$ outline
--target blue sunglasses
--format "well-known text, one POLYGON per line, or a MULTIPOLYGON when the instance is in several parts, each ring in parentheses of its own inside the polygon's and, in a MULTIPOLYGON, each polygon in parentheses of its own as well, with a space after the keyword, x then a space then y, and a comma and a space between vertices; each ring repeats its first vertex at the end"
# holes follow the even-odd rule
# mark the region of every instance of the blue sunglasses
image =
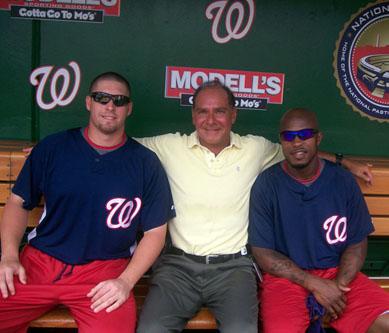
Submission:
POLYGON ((313 137, 314 137, 314 135, 318 133, 318 130, 317 129, 313 129, 307 128, 309 129, 304 129, 296 131, 282 131, 280 134, 280 138, 284 141, 290 142, 294 141, 294 140, 297 136, 299 139, 304 141, 313 137))

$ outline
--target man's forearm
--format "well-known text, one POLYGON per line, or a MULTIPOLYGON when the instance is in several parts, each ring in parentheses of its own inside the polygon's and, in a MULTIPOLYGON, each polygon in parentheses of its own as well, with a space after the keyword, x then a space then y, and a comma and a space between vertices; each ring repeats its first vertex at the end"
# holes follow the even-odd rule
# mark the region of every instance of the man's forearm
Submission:
POLYGON ((362 267, 366 257, 367 249, 367 239, 365 238, 362 242, 348 246, 341 256, 338 272, 336 280, 343 286, 347 286, 355 277, 362 267))
POLYGON ((154 262, 161 252, 165 242, 166 230, 168 228, 164 225, 148 231, 147 231, 139 243, 131 260, 125 271, 119 277, 123 279, 128 283, 132 289, 137 281, 138 281, 154 262))
POLYGON ((253 247, 253 253, 256 260, 262 269, 266 272, 275 276, 285 278, 307 289, 307 279, 309 276, 309 274, 297 266, 294 262, 284 255, 276 251, 270 249, 260 248, 253 247))
POLYGON ((19 197, 11 193, 11 196, 8 200, 4 210, 3 216, 0 227, 2 258, 8 258, 17 259, 19 251, 19 246, 27 225, 28 217, 28 211, 22 208, 22 204, 23 200, 19 197))

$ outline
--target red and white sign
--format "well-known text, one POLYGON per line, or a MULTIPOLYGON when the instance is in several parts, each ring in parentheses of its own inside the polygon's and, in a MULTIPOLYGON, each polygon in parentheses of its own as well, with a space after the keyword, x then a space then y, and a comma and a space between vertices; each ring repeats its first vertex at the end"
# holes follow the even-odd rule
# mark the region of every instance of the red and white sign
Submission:
POLYGON ((283 98, 285 74, 281 73, 274 73, 236 70, 213 69, 207 68, 199 68, 175 66, 167 66, 165 77, 165 97, 170 98, 180 98, 184 94, 192 94, 202 83, 207 81, 218 80, 225 85, 229 87, 236 97, 266 99, 269 104, 283 104, 283 98))
POLYGON ((120 16, 120 0, 0 0, 0 9, 5 10, 11 10, 11 6, 20 6, 37 7, 57 9, 70 9, 102 11, 104 12, 104 15, 111 16, 120 16))

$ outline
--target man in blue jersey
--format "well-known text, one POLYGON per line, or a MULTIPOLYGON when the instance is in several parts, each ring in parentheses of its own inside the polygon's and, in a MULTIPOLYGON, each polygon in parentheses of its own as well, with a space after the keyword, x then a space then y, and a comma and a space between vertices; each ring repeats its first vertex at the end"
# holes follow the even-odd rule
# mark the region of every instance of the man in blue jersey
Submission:
POLYGON ((288 111, 282 118, 280 126, 280 139, 285 160, 264 171, 256 180, 251 191, 249 221, 249 240, 256 260, 265 273, 262 285, 261 312, 264 332, 291 333, 305 332, 307 327, 320 329, 321 318, 325 312, 330 319, 330 325, 339 332, 389 332, 389 296, 382 289, 360 272, 366 255, 367 245, 367 236, 374 230, 368 210, 359 187, 351 174, 333 163, 318 158, 318 147, 322 139, 315 113, 308 110, 299 108, 288 111))
POLYGON ((132 291, 135 284, 159 255, 165 240, 166 222, 175 215, 170 189, 166 175, 156 155, 125 134, 125 120, 132 112, 131 91, 128 81, 118 73, 108 72, 100 75, 93 80, 86 101, 86 107, 90 113, 88 127, 74 129, 48 136, 36 146, 27 160, 18 178, 5 208, 1 228, 1 239, 2 255, 0 265, 0 332, 26 332, 29 322, 60 303, 68 306, 78 325, 80 332, 135 332, 136 307, 132 291), (19 245, 27 225, 28 212, 39 204, 43 196, 45 208, 38 226, 28 236, 28 243, 19 257, 19 245), (139 230, 145 234, 137 246, 136 237, 139 230))

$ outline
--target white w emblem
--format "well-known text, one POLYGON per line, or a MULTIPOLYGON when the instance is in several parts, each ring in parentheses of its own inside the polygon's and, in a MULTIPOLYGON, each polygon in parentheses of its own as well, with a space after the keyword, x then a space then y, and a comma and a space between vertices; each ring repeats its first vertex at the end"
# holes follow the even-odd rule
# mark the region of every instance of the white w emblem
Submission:
POLYGON ((329 244, 335 244, 339 242, 344 242, 347 238, 347 217, 343 217, 339 218, 336 214, 326 220, 323 224, 324 231, 325 230, 327 230, 326 235, 326 239, 329 244))
POLYGON ((107 218, 106 222, 108 227, 113 229, 124 228, 124 229, 130 226, 132 221, 139 211, 142 203, 140 198, 136 197, 134 200, 130 200, 123 198, 115 198, 110 200, 106 205, 106 209, 110 212, 107 218))
POLYGON ((53 70, 54 66, 43 66, 35 69, 30 76, 30 83, 35 86, 38 86, 36 94, 36 101, 40 108, 46 110, 52 109, 56 106, 65 106, 71 103, 77 94, 80 84, 80 70, 79 66, 76 62, 72 61, 68 65, 73 69, 74 75, 74 86, 72 92, 68 94, 71 76, 68 70, 64 68, 60 68, 56 70, 51 79, 50 89, 50 93, 52 101, 47 103, 43 100, 43 96, 45 87, 50 75, 53 70), (58 80, 62 78, 62 87, 58 90, 58 80), (39 80, 37 79, 41 76, 43 77, 39 80))
POLYGON ((246 36, 250 29, 254 20, 255 8, 254 0, 246 0, 249 9, 248 18, 245 25, 243 26, 246 14, 245 7, 241 2, 237 1, 233 2, 229 8, 225 10, 228 2, 227 0, 223 0, 219 1, 214 1, 213 3, 209 4, 206 10, 206 18, 213 20, 211 33, 213 38, 216 42, 221 44, 229 42, 232 39, 240 39, 246 36), (220 24, 221 18, 226 10, 225 20, 224 24, 225 26, 226 35, 222 37, 219 33, 221 29, 220 24), (236 19, 234 25, 232 18, 235 13, 236 19), (214 15, 213 11, 216 11, 216 15, 214 15))

